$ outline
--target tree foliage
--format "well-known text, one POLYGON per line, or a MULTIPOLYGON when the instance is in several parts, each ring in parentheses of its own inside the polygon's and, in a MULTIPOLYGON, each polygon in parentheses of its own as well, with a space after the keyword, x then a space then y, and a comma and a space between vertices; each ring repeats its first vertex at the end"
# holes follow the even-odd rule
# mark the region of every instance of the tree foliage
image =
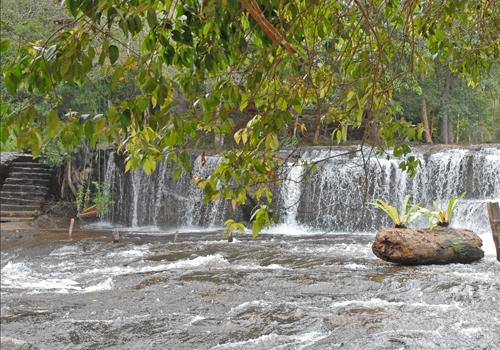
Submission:
MULTIPOLYGON (((255 232, 271 222, 268 205, 272 200, 271 184, 280 180, 277 170, 283 161, 278 152, 283 143, 283 130, 296 125, 297 118, 306 108, 313 109, 319 123, 333 125, 332 135, 339 143, 346 140, 348 129, 364 127, 375 132, 364 138, 382 148, 393 147, 397 156, 409 153, 408 142, 417 139, 422 130, 399 116, 393 96, 398 86, 428 70, 432 58, 445 64, 456 74, 475 84, 499 54, 496 27, 499 7, 494 1, 355 0, 351 1, 321 0, 308 1, 300 0, 183 1, 169 0, 66 0, 66 6, 72 17, 45 39, 21 46, 17 58, 3 69, 3 83, 10 94, 24 93, 48 96, 52 103, 44 111, 29 105, 15 110, 2 106, 2 143, 12 134, 17 138, 18 147, 30 147, 35 156, 39 153, 43 143, 58 137, 66 148, 76 147, 84 138, 92 145, 101 142, 116 144, 127 157, 127 169, 139 167, 150 173, 166 152, 175 165, 174 173, 190 169, 188 150, 197 145, 200 135, 233 136, 234 143, 221 153, 221 162, 208 178, 195 177, 195 181, 204 189, 207 200, 229 199, 234 205, 245 204, 250 196, 257 202, 254 224, 255 232), (95 73, 113 89, 130 80, 135 87, 126 96, 111 94, 104 111, 89 116, 77 109, 62 111, 56 107, 60 98, 59 85, 84 86, 95 73), (239 112, 249 115, 246 125, 236 126, 235 117, 239 112), (180 95, 186 108, 179 108, 180 95)), ((414 172, 418 162, 410 157, 402 162, 402 168, 414 172)), ((8 44, 2 40, 2 50, 8 44)))

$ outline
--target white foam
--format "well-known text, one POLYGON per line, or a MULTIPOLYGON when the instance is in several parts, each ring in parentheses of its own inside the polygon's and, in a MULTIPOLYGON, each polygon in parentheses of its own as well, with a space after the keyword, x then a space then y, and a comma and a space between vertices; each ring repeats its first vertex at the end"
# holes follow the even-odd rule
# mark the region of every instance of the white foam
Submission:
POLYGON ((469 337, 472 337, 476 335, 477 334, 481 334, 483 333, 483 329, 479 327, 472 327, 470 328, 466 328, 460 329, 460 332, 465 335, 469 337))
POLYGON ((60 273, 60 271, 52 273, 38 273, 22 262, 16 263, 9 262, 1 269, 1 280, 2 288, 9 288, 21 290, 26 290, 32 294, 48 291, 56 293, 62 293, 79 292, 83 293, 107 290, 111 290, 114 286, 112 278, 110 277, 94 285, 86 287, 82 286, 81 282, 71 278, 63 278, 60 276, 73 275, 70 273, 60 273))
POLYGON ((179 261, 168 264, 151 265, 135 267, 129 266, 114 266, 102 268, 89 269, 84 272, 86 274, 120 275, 151 272, 158 272, 176 269, 181 269, 192 270, 200 268, 218 268, 230 266, 230 264, 221 254, 213 254, 215 255, 201 256, 194 259, 179 260, 179 261))
POLYGON ((77 281, 67 278, 52 278, 40 275, 31 270, 25 263, 15 263, 9 262, 1 269, 1 278, 2 288, 24 289, 31 290, 51 290, 56 292, 65 293, 71 290, 80 290, 81 288, 77 281))
POLYGON ((261 231, 261 233, 266 234, 280 235, 293 236, 310 236, 326 234, 323 231, 312 229, 306 226, 285 223, 283 224, 278 224, 274 225, 269 228, 266 228, 261 231))
POLYGON ((116 230, 134 235, 168 236, 177 234, 196 233, 211 233, 220 232, 224 230, 223 226, 202 227, 198 226, 184 226, 168 229, 163 229, 158 226, 153 225, 143 226, 127 226, 119 225, 108 222, 97 222, 83 226, 84 229, 95 230, 106 230, 104 231, 116 230))
POLYGON ((245 302, 235 307, 230 309, 229 314, 230 315, 236 315, 240 314, 244 312, 250 308, 264 308, 270 305, 269 303, 263 300, 253 300, 255 301, 245 302))
POLYGON ((370 258, 374 257, 371 248, 371 243, 366 244, 354 243, 350 244, 346 243, 336 243, 338 244, 327 245, 323 245, 315 247, 309 247, 297 246, 291 249, 294 252, 305 253, 307 254, 335 256, 350 256, 370 258))
POLYGON ((211 348, 211 350, 228 349, 253 349, 258 348, 287 349, 292 347, 295 349, 302 349, 315 343, 322 339, 326 338, 329 334, 317 332, 309 332, 298 335, 279 335, 275 333, 260 336, 260 337, 247 340, 217 345, 211 348))
POLYGON ((78 246, 66 245, 68 246, 63 246, 52 251, 49 255, 52 256, 64 256, 77 254, 81 252, 81 250, 78 246))
POLYGON ((173 263, 169 265, 170 269, 195 269, 200 267, 207 268, 215 268, 226 267, 231 264, 220 254, 215 254, 211 255, 205 257, 201 256, 191 260, 182 260, 173 263))
POLYGON ((141 257, 147 255, 151 247, 151 245, 147 244, 145 245, 139 246, 135 246, 132 248, 128 250, 115 252, 111 252, 107 254, 110 257, 141 257))
POLYGON ((356 271, 357 270, 366 270, 369 268, 365 265, 360 264, 353 263, 344 265, 342 266, 347 269, 356 271))
POLYGON ((192 318, 187 325, 190 326, 202 320, 206 319, 206 318, 200 315, 197 315, 193 317, 192 318))
POLYGON ((114 286, 113 279, 110 277, 105 280, 95 285, 90 286, 83 289, 83 292, 93 292, 107 290, 112 290, 114 286))
POLYGON ((456 304, 451 305, 445 304, 431 304, 420 302, 422 303, 414 303, 394 302, 388 301, 381 299, 377 298, 373 298, 369 300, 351 300, 336 302, 331 305, 334 308, 339 308, 351 306, 372 307, 397 307, 428 308, 436 308, 446 310, 453 308, 460 309, 460 307, 456 304))

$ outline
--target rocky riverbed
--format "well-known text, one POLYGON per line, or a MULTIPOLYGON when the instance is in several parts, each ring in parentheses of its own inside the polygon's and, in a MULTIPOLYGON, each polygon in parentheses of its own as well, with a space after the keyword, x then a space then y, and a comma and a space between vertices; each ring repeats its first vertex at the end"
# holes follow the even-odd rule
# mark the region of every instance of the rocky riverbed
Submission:
POLYGON ((262 234, 257 240, 238 235, 233 243, 227 243, 221 231, 177 232, 142 232, 133 230, 122 235, 121 243, 111 243, 110 231, 77 232, 71 240, 60 230, 46 235, 34 234, 29 237, 3 239, 1 257, 1 335, 29 341, 41 349, 378 349, 497 349, 500 342, 500 312, 498 305, 500 290, 500 265, 489 252, 480 262, 464 265, 405 267, 386 263, 376 258, 370 250, 374 234, 315 234, 294 236, 262 234))

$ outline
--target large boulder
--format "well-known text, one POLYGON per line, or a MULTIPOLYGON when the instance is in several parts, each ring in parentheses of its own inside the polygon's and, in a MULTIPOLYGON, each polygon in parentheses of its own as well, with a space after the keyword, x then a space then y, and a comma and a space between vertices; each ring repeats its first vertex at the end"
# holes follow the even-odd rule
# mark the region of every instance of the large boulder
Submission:
POLYGON ((455 229, 447 227, 434 227, 436 228, 424 230, 414 229, 386 228, 379 231, 376 236, 372 248, 373 253, 382 260, 405 265, 436 264, 461 263, 468 263, 479 260, 484 256, 481 239, 472 231, 463 229, 455 229))

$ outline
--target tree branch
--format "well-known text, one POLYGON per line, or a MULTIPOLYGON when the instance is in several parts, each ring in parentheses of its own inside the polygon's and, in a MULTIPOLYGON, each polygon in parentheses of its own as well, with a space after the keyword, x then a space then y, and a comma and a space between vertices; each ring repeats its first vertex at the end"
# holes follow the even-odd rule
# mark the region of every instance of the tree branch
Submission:
POLYGON ((282 34, 264 17, 260 8, 256 0, 240 0, 243 6, 251 15, 254 19, 264 31, 271 39, 275 43, 285 48, 289 52, 295 55, 296 50, 287 42, 283 34, 282 34))

